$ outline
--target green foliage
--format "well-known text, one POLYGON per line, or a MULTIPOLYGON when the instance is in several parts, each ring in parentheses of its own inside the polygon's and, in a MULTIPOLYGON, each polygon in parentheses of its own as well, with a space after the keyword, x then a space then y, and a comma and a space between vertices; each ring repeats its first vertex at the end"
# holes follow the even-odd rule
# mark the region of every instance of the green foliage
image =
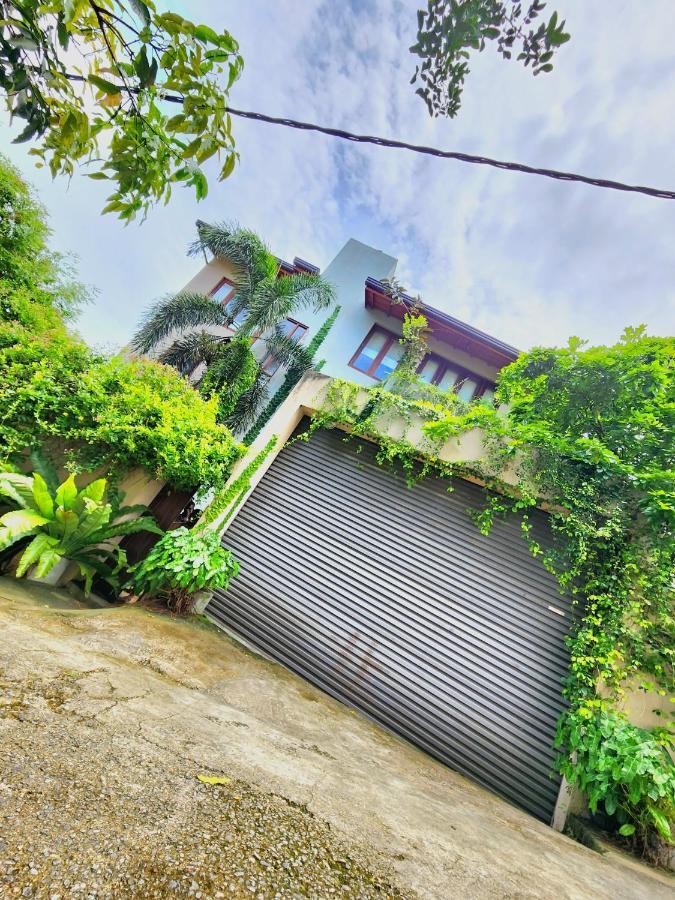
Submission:
POLYGON ((180 527, 165 534, 152 549, 147 557, 132 567, 130 583, 136 593, 154 596, 160 592, 185 591, 191 594, 204 589, 227 589, 231 579, 237 575, 239 567, 229 550, 223 548, 217 531, 202 528, 190 530, 180 527))
POLYGON ((239 425, 242 417, 241 409, 237 409, 240 398, 252 388, 258 374, 259 366, 251 350, 251 340, 247 338, 238 338, 221 345, 211 361, 206 373, 199 384, 199 391, 204 398, 216 397, 218 404, 218 421, 235 426, 239 425))
POLYGON ((21 577, 34 566, 36 577, 44 577, 64 558, 76 563, 85 582, 85 592, 90 591, 93 578, 98 575, 114 587, 118 587, 118 573, 127 560, 124 551, 111 543, 112 539, 145 530, 163 534, 151 518, 143 517, 119 521, 123 517, 138 512, 138 507, 115 508, 106 499, 106 479, 99 479, 78 490, 72 474, 58 487, 50 486, 37 471, 32 477, 10 472, 0 472, 0 494, 15 508, 0 517, 0 551, 28 538, 32 538, 23 551, 16 570, 16 577, 21 577))
POLYGON ((204 523, 215 526, 216 522, 220 530, 236 509, 246 493, 250 488, 250 481, 253 475, 277 443, 277 436, 272 436, 265 446, 243 470, 239 475, 220 491, 216 495, 205 512, 203 519, 204 523))
POLYGON ((253 337, 263 334, 268 354, 290 370, 307 369, 312 362, 307 348, 283 333, 279 323, 300 309, 308 306, 316 310, 330 306, 334 300, 334 289, 319 276, 301 274, 279 277, 279 262, 255 233, 236 226, 198 224, 200 238, 191 249, 192 254, 210 251, 213 255, 227 260, 233 267, 232 279, 237 293, 224 311, 221 303, 209 296, 187 293, 161 299, 147 310, 132 341, 132 348, 139 353, 151 353, 176 332, 180 335, 159 353, 159 358, 186 373, 203 363, 215 370, 207 373, 200 388, 204 395, 222 394, 220 419, 239 431, 251 425, 259 408, 267 401, 267 377, 248 350, 253 337), (195 329, 226 325, 236 317, 239 341, 228 344, 223 338, 195 329))
POLYGON ((291 391, 307 371, 312 367, 315 354, 323 342, 338 316, 341 308, 338 304, 306 347, 307 364, 303 366, 303 361, 291 363, 281 385, 270 401, 261 412, 254 425, 244 437, 243 442, 248 445, 252 444, 263 428, 288 396, 291 391))
POLYGON ((591 811, 595 812, 601 802, 607 815, 617 816, 622 836, 632 836, 638 829, 643 833, 654 828, 664 841, 671 841, 673 837, 669 820, 675 821, 675 765, 668 752, 668 748, 673 746, 673 734, 651 732, 631 725, 622 716, 601 709, 590 719, 577 719, 570 724, 567 736, 569 754, 561 760, 561 772, 572 782, 578 784, 587 796, 591 811))
POLYGON ((45 213, 17 171, 4 157, 0 156, 0 338, 22 328, 32 332, 63 331, 62 319, 72 317, 85 300, 85 288, 74 279, 70 261, 65 257, 48 249, 47 242, 50 235, 45 213))
POLYGON ((27 451, 52 446, 75 471, 103 466, 116 477, 139 465, 159 479, 167 480, 176 487, 191 488, 204 484, 222 485, 243 449, 235 442, 229 430, 217 422, 218 401, 203 401, 175 371, 159 363, 115 357, 108 359, 92 353, 86 346, 66 337, 48 337, 24 338, 0 350, 0 444, 4 461, 20 460, 27 451))
POLYGON ((159 200, 168 201, 175 183, 193 186, 198 200, 206 196, 208 185, 201 165, 214 154, 223 159, 220 180, 231 175, 237 158, 227 109, 228 93, 244 66, 236 40, 226 31, 219 33, 206 25, 196 25, 174 12, 159 12, 152 0, 79 0, 75 2, 3 2, 0 6, 0 83, 11 116, 26 123, 15 142, 37 141, 32 153, 55 175, 72 175, 77 164, 87 164, 92 178, 111 181, 114 189, 103 212, 114 212, 127 221, 159 200), (179 94, 184 100, 179 108, 166 109, 165 93, 179 94))
POLYGON ((425 101, 430 115, 455 117, 459 111, 465 79, 468 74, 471 51, 484 51, 488 41, 497 41, 497 52, 505 59, 511 59, 516 47, 520 48, 516 58, 526 67, 531 66, 534 75, 552 71, 554 52, 571 38, 565 31, 565 22, 559 20, 557 11, 547 21, 534 26, 534 22, 547 5, 540 0, 428 0, 427 9, 419 9, 417 41, 409 50, 422 60, 411 80, 412 85, 419 79, 422 83, 415 92, 425 101))
POLYGON ((490 487, 484 509, 474 517, 479 528, 487 534, 495 517, 518 511, 529 546, 581 606, 581 620, 570 638, 571 664, 565 691, 568 706, 558 728, 559 767, 569 780, 588 790, 594 808, 601 804, 646 853, 653 853, 653 834, 668 840, 674 811, 675 770, 666 749, 673 744, 673 722, 665 721, 662 728, 646 730, 630 725, 620 708, 627 689, 640 682, 661 697, 673 692, 675 625, 672 603, 675 551, 674 430, 675 422, 675 339, 646 337, 643 328, 631 328, 615 346, 585 348, 577 338, 562 350, 535 348, 502 371, 496 395, 509 411, 505 412, 478 401, 465 405, 454 395, 435 394, 412 379, 393 381, 396 393, 381 385, 369 389, 333 380, 304 440, 316 429, 348 425, 352 433, 378 442, 378 462, 401 465, 410 483, 425 475, 470 474, 490 487), (443 444, 476 427, 483 431, 486 454, 480 464, 448 465, 437 457, 443 444), (526 512, 544 498, 554 537, 554 546, 545 552, 530 537, 526 512), (506 466, 518 469, 518 487, 510 488, 498 478, 506 466), (404 422, 403 436, 390 438, 389 425, 404 422), (422 429, 423 441, 408 439, 408 431, 422 429))
POLYGON ((213 225, 199 223, 199 237, 192 249, 194 255, 208 250, 215 256, 228 260, 234 266, 233 281, 237 294, 229 310, 230 320, 245 309, 246 313, 238 327, 238 333, 242 336, 261 334, 273 328, 289 316, 307 307, 315 311, 329 307, 335 302, 335 292, 331 285, 318 275, 295 274, 278 278, 279 262, 257 235, 250 231, 224 223, 213 225))

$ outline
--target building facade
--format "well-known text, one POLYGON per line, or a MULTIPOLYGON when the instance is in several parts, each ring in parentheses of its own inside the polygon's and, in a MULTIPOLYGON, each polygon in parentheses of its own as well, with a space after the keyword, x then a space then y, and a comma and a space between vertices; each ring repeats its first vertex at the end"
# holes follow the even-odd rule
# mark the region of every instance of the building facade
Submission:
MULTIPOLYGON (((400 342, 403 316, 415 303, 414 298, 404 294, 399 302, 393 302, 386 282, 396 274, 397 258, 351 238, 321 274, 334 287, 340 312, 317 355, 325 361, 322 371, 326 374, 368 386, 383 381, 395 368, 402 354, 400 342)), ((428 343, 430 352, 420 365, 419 376, 445 390, 454 389, 463 400, 492 396, 498 371, 517 357, 519 350, 430 306, 422 304, 430 329, 428 343)), ((231 267, 226 259, 209 259, 200 271, 183 290, 208 294, 222 302, 226 309, 234 294, 231 267)), ((309 342, 332 311, 307 309, 284 323, 286 333, 300 341, 309 342)), ((284 369, 266 355, 264 340, 257 340, 252 349, 270 377, 269 390, 271 397, 283 381, 284 369)), ((292 264, 279 260, 279 275, 301 272, 319 274, 316 267, 297 257, 292 264)), ((237 321, 230 328, 216 329, 220 334, 235 334, 237 321)))

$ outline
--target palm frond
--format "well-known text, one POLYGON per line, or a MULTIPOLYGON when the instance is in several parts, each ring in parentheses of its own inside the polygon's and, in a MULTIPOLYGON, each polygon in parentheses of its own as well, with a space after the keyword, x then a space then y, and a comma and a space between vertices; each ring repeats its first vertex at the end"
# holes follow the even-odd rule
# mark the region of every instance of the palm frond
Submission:
POLYGON ((281 365, 295 368, 302 372, 306 371, 312 366, 312 355, 307 346, 302 344, 296 339, 285 334, 277 325, 271 334, 265 337, 266 349, 268 354, 281 365))
POLYGON ((319 275, 313 275, 298 273, 279 279, 287 283, 295 299, 294 308, 311 308, 315 311, 328 308, 336 301, 336 293, 332 284, 319 275))
POLYGON ((130 341, 131 349, 139 353, 147 353, 176 331, 182 331, 193 328, 223 325, 225 320, 221 304, 206 295, 196 293, 184 292, 179 294, 167 296, 151 306, 143 316, 141 326, 130 341))
POLYGON ((296 312, 300 308, 310 307, 317 310, 330 306, 335 301, 335 293, 333 287, 319 276, 298 274, 279 278, 266 279, 258 283, 248 306, 248 316, 239 330, 246 334, 263 333, 296 312))
POLYGON ((249 298, 256 284, 263 278, 274 277, 277 267, 276 260, 267 247, 255 233, 241 227, 235 223, 226 222, 211 224, 200 222, 198 226, 198 239, 191 247, 189 252, 193 255, 207 249, 215 256, 225 259, 234 267, 233 278, 236 287, 249 298))
POLYGON ((249 428, 255 420, 259 409, 267 402, 269 396, 268 385, 269 379, 267 375, 259 369, 251 387, 239 397, 231 414, 225 423, 234 431, 241 432, 249 428))
POLYGON ((201 363, 209 365, 219 356, 219 352, 232 340, 230 336, 220 336, 204 331, 189 333, 176 340, 165 350, 160 353, 158 357, 160 361, 177 369, 180 373, 185 375, 190 373, 201 363))

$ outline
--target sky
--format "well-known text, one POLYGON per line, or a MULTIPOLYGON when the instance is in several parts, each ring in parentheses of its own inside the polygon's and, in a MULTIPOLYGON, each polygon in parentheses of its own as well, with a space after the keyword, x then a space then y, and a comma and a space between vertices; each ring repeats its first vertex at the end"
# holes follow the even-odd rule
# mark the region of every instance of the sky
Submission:
MULTIPOLYGON (((324 268, 351 236, 399 258, 398 279, 426 302, 520 348, 565 344, 571 334, 599 344, 615 342, 626 325, 646 324, 650 334, 673 334, 675 321, 675 203, 347 142, 235 118, 234 129, 241 162, 226 183, 212 181, 207 199, 198 204, 190 191, 177 189, 169 206, 153 210, 144 223, 125 225, 100 211, 106 198, 103 184, 81 177, 54 180, 34 167, 26 145, 11 146, 7 123, 0 124, 0 146, 31 180, 50 214, 55 249, 77 253, 80 278, 99 292, 77 322, 81 334, 96 347, 113 350, 128 341, 143 309, 157 297, 179 290, 199 269, 199 260, 186 256, 196 219, 237 222, 258 232, 276 255, 289 260, 297 255, 324 268)), ((535 78, 517 63, 503 61, 492 48, 473 58, 459 117, 433 120, 409 83, 415 64, 408 50, 415 37, 417 0, 212 0, 168 5, 192 19, 232 33, 240 43, 246 70, 231 92, 232 106, 418 143, 675 190, 675 68, 672 49, 675 15, 673 0, 595 0, 548 0, 566 20, 572 39, 559 53, 552 73, 535 78)))

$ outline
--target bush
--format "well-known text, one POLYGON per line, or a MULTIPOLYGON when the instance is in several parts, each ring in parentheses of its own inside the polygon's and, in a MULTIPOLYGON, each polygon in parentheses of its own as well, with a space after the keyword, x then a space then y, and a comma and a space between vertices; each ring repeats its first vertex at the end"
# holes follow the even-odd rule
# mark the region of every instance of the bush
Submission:
POLYGON ((218 532, 205 528, 192 530, 181 527, 165 534, 144 559, 131 568, 129 585, 137 594, 151 597, 166 593, 169 607, 180 613, 191 612, 194 602, 194 594, 202 590, 217 589, 227 589, 231 579, 238 574, 239 567, 231 552, 222 546, 218 532))
POLYGON ((19 461, 25 453, 51 443, 64 450, 66 461, 75 471, 103 466, 115 477, 138 465, 148 470, 156 478, 169 481, 174 487, 191 489, 204 484, 218 486, 226 480, 232 465, 243 451, 226 426, 217 423, 217 400, 205 401, 171 368, 148 360, 107 359, 91 352, 85 345, 66 336, 51 335, 15 340, 0 351, 0 462, 19 461))

